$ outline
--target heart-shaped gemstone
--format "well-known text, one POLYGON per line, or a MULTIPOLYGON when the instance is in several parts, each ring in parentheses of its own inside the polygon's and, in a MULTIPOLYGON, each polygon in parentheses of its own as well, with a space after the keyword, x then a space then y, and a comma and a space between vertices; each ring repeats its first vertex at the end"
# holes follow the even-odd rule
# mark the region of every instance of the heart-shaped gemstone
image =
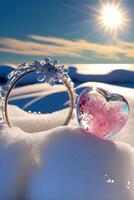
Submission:
POLYGON ((77 115, 78 121, 81 127, 83 127, 87 132, 95 135, 102 138, 106 138, 115 134, 121 130, 124 126, 126 123, 128 119, 129 110, 129 106, 125 98, 122 96, 118 94, 111 94, 107 91, 104 90, 100 88, 89 87, 82 91, 82 92, 79 96, 77 103, 77 115))

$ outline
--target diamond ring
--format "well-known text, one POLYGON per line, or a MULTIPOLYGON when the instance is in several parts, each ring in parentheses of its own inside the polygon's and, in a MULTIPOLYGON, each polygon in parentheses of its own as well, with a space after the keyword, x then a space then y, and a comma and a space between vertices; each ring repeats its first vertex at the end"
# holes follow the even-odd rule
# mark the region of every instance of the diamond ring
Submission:
POLYGON ((36 60, 37 61, 25 63, 19 66, 18 67, 17 69, 11 72, 8 76, 8 81, 5 87, 4 85, 0 93, 0 108, 2 112, 2 121, 8 125, 10 127, 12 127, 12 125, 10 121, 7 107, 8 101, 9 96, 12 90, 20 80, 24 78, 27 75, 31 73, 36 72, 38 75, 38 81, 42 82, 47 83, 51 86, 55 85, 55 83, 60 82, 62 82, 65 86, 69 95, 70 103, 70 107, 69 112, 65 121, 63 125, 68 125, 72 117, 74 106, 75 108, 76 92, 75 94, 74 84, 68 74, 68 68, 63 65, 60 65, 57 60, 48 58, 44 58, 46 59, 40 61, 36 60))

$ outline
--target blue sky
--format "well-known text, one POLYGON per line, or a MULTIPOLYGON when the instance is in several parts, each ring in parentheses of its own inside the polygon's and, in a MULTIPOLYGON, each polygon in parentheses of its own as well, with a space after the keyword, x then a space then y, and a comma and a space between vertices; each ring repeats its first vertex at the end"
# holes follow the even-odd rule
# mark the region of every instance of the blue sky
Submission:
MULTIPOLYGON (((46 56, 56 57, 63 63, 134 63, 134 24, 133 20, 134 16, 134 0, 121 0, 120 6, 126 11, 129 18, 129 21, 125 29, 119 33, 115 40, 113 39, 112 34, 101 29, 96 22, 96 13, 93 8, 99 9, 101 5, 100 0, 83 0, 79 1, 75 0, 27 0, 20 1, 16 0, 1 0, 0 13, 0 63, 19 63, 32 60, 46 56)), ((102 2, 113 2, 105 0, 102 2)))

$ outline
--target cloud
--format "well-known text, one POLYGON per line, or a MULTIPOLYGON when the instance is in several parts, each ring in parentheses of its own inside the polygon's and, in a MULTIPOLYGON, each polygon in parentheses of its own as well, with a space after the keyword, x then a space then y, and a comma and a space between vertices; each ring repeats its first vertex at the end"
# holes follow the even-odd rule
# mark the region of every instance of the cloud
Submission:
POLYGON ((0 52, 12 53, 17 54, 23 55, 44 56, 44 54, 50 56, 62 56, 81 57, 85 52, 88 59, 91 55, 98 56, 100 56, 100 58, 114 59, 118 59, 121 55, 124 57, 133 58, 134 56, 134 45, 133 41, 132 43, 124 41, 115 41, 114 44, 108 44, 94 43, 90 41, 86 40, 72 40, 61 38, 53 37, 49 37, 34 35, 28 35, 26 39, 27 40, 22 40, 10 38, 0 38, 0 52))

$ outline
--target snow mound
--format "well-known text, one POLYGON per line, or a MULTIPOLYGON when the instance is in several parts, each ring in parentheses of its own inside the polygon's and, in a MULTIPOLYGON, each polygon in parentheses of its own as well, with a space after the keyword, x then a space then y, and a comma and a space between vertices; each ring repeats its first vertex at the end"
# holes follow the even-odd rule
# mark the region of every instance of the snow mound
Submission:
POLYGON ((21 117, 14 118, 14 123, 21 125, 21 128, 25 128, 25 131, 17 127, 9 128, 1 125, 0 130, 0 160, 1 164, 0 173, 0 200, 16 200, 18 199, 41 200, 45 199, 50 200, 61 200, 65 199, 70 200, 90 200, 88 199, 97 200, 127 200, 134 200, 134 148, 125 142, 113 141, 100 139, 94 136, 87 135, 82 129, 78 128, 75 117, 67 128, 62 126, 54 128, 63 121, 61 115, 67 114, 65 110, 47 115, 38 116, 38 121, 36 115, 29 117, 30 114, 11 105, 10 110, 12 116, 21 112, 21 117), (47 131, 42 131, 45 126, 47 131), (56 118, 58 122, 55 126, 56 118), (34 133, 30 134, 34 129, 34 133), (41 130, 38 126, 41 125, 41 130))

